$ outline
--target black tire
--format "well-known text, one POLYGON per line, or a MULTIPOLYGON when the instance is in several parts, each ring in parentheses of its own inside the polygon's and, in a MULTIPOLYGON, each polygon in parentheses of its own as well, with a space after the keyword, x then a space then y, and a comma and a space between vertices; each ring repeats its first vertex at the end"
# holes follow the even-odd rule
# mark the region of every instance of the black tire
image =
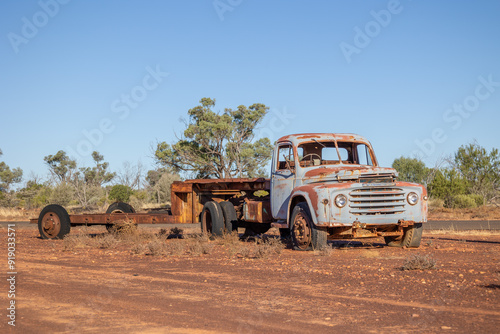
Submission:
POLYGON ((65 235, 69 234, 70 232, 71 225, 69 216, 65 208, 59 205, 53 204, 45 207, 41 212, 38 219, 38 226, 41 238, 44 239, 63 239, 65 235))
MULTIPOLYGON (((135 213, 135 210, 130 204, 122 202, 115 202, 110 205, 106 211, 107 214, 114 213, 135 213)), ((111 232, 114 224, 106 224, 106 229, 110 232, 111 232)))
POLYGON ((423 228, 422 223, 416 223, 412 226, 404 229, 404 234, 400 237, 384 237, 386 244, 390 247, 397 247, 418 248, 420 245, 423 228))
POLYGON ((291 220, 291 232, 293 247, 295 250, 306 251, 314 249, 321 249, 327 246, 327 238, 328 234, 327 231, 316 227, 313 223, 308 205, 304 201, 296 205, 293 210, 291 220))
POLYGON ((226 233, 230 233, 234 231, 237 231, 238 227, 238 221, 236 211, 233 204, 232 203, 227 201, 224 201, 219 203, 220 206, 222 210, 224 221, 225 230, 223 231, 226 233))
POLYGON ((107 214, 112 213, 135 213, 135 211, 133 207, 130 204, 122 202, 115 202, 110 205, 106 211, 107 214))
POLYGON ((222 211, 221 207, 218 202, 213 201, 209 201, 204 204, 203 210, 201 216, 201 228, 203 233, 207 233, 220 236, 223 235, 224 229, 224 220, 222 211))

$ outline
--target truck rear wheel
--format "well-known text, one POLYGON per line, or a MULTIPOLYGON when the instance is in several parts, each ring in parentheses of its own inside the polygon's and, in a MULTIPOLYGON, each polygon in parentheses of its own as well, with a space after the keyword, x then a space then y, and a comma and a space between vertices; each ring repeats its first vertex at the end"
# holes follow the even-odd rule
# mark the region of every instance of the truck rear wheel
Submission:
MULTIPOLYGON (((117 213, 135 213, 134 209, 130 204, 122 202, 115 202, 110 205, 106 211, 106 214, 117 213)), ((111 232, 114 224, 106 224, 106 229, 111 232)))
POLYGON ((213 201, 205 202, 201 216, 201 228, 203 233, 209 233, 220 236, 223 234, 224 228, 224 219, 222 209, 218 202, 213 201))
POLYGON ((313 249, 320 249, 327 246, 327 231, 320 229, 313 224, 308 205, 304 202, 297 204, 294 208, 292 215, 291 233, 293 244, 293 249, 298 250, 305 251, 313 249))
POLYGON ((224 221, 225 231, 226 233, 230 233, 233 231, 237 231, 238 228, 237 223, 238 223, 236 211, 233 204, 232 203, 227 201, 224 201, 219 203, 220 206, 222 210, 224 221))
POLYGON ((45 207, 41 212, 39 216, 38 223, 39 232, 42 239, 63 239, 65 235, 69 234, 71 225, 69 216, 66 210, 60 205, 53 204, 45 207))
POLYGON ((423 228, 422 223, 416 223, 412 226, 404 229, 404 234, 400 237, 386 237, 384 238, 387 245, 391 247, 397 247, 418 248, 420 245, 423 228))

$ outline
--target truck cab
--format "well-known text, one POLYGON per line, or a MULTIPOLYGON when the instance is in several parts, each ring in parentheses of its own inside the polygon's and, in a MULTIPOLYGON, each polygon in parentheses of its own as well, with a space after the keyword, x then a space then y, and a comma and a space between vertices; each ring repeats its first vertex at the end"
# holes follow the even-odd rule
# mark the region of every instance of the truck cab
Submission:
POLYGON ((325 246, 328 238, 348 238, 383 237, 389 246, 406 247, 419 247, 423 224, 427 219, 427 193, 425 187, 419 184, 397 181, 397 171, 392 168, 380 168, 370 142, 361 136, 353 134, 339 134, 319 133, 289 135, 281 138, 276 142, 271 169, 271 212, 277 226, 290 232, 295 248, 300 250, 317 249, 325 246))

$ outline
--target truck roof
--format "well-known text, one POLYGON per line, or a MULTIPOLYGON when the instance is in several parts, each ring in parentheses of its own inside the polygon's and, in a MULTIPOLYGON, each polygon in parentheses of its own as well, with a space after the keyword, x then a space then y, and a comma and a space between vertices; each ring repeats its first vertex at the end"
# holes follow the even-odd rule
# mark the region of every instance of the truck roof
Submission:
POLYGON ((300 134, 293 134, 281 137, 278 141, 279 142, 287 141, 292 142, 295 146, 302 142, 307 142, 311 141, 315 139, 319 141, 324 140, 349 141, 360 142, 370 144, 368 140, 360 135, 349 133, 304 133, 300 134))

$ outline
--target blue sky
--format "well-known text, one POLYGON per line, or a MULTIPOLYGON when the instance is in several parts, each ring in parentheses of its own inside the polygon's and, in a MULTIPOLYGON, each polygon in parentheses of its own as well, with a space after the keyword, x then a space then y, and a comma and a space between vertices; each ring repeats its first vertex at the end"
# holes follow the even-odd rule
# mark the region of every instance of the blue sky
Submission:
POLYGON ((500 147, 499 125, 500 117, 500 1, 268 1, 258 0, 148 1, 74 1, 62 0, 20 1, 7 0, 0 3, 0 88, 1 92, 0 147, 4 154, 1 159, 12 167, 22 167, 27 178, 31 171, 43 177, 49 173, 42 158, 63 149, 82 165, 91 165, 90 151, 97 150, 109 161, 111 170, 119 170, 125 160, 135 165, 139 160, 149 169, 154 168, 153 147, 157 141, 173 142, 185 127, 181 121, 203 96, 217 99, 217 110, 260 102, 271 108, 257 132, 273 141, 286 134, 308 132, 348 132, 363 135, 372 142, 381 165, 389 166, 399 156, 420 156, 429 167, 455 152, 458 147, 476 140, 485 148, 500 147))

